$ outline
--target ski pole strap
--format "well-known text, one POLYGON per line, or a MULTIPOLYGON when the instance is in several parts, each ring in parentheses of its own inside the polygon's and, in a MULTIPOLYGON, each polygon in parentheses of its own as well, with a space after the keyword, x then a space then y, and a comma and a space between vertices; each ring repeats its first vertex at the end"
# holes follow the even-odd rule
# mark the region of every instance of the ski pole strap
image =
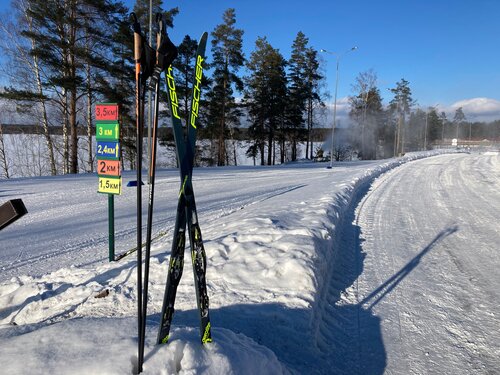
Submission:
POLYGON ((144 37, 142 33, 140 24, 138 21, 136 14, 132 12, 131 15, 133 21, 132 25, 134 33, 134 58, 136 62, 140 64, 141 68, 141 81, 145 83, 148 78, 152 75, 155 63, 156 56, 155 55, 155 50, 149 46, 144 37))
POLYGON ((150 82, 149 87, 153 90, 156 84, 159 80, 161 73, 168 68, 177 56, 177 49, 175 45, 170 40, 166 34, 162 39, 160 47, 157 51, 157 57, 156 64, 153 71, 150 82), (162 51, 166 51, 165 53, 162 51))
POLYGON ((143 44, 141 60, 142 60, 142 79, 144 83, 149 77, 153 76, 155 61, 155 50, 149 46, 150 45, 145 42, 143 44))
POLYGON ((165 29, 165 25, 162 13, 157 13, 156 20, 158 24, 158 28, 156 62, 152 75, 149 86, 152 91, 156 85, 159 80, 161 73, 167 69, 172 63, 177 56, 178 53, 177 48, 172 42, 168 36, 165 29))

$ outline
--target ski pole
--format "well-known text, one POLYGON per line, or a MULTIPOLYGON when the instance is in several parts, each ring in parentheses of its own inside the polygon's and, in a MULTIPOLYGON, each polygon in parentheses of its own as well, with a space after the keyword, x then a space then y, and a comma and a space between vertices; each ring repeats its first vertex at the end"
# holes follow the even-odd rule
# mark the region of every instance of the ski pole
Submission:
POLYGON ((142 242, 142 194, 141 190, 142 158, 142 116, 141 93, 141 72, 142 40, 141 29, 135 13, 130 13, 133 20, 134 38, 134 51, 135 67, 136 89, 136 161, 137 183, 137 260, 137 291, 138 313, 138 335, 139 339, 138 346, 138 365, 137 369, 138 373, 142 372, 141 342, 142 336, 142 254, 141 246, 142 242))
MULTIPOLYGON (((142 310, 143 321, 142 322, 141 333, 143 334, 140 351, 140 357, 144 358, 145 335, 148 297, 149 272, 150 264, 150 258, 152 235, 152 226, 155 182, 156 151, 158 119, 160 88, 160 80, 158 79, 155 84, 155 92, 154 107, 153 124, 151 145, 150 149, 149 182, 148 208, 148 212, 146 234, 145 262, 144 269, 144 296, 142 310)), ((157 21, 159 24, 159 30, 157 34, 157 49, 160 45, 162 36, 162 25, 158 21, 158 14, 157 17, 157 21)), ((157 62, 159 58, 159 53, 157 50, 157 62)))
POLYGON ((154 86, 155 97, 152 140, 150 152, 149 179, 150 177, 148 204, 148 213, 146 235, 145 264, 144 267, 144 285, 142 313, 142 326, 141 330, 142 336, 140 357, 144 359, 145 332, 146 328, 149 277, 150 259, 152 236, 152 229, 153 209, 154 199, 157 139, 160 92, 160 76, 166 67, 170 65, 177 55, 177 49, 169 39, 165 29, 165 24, 162 14, 158 13, 156 17, 156 21, 158 25, 157 40, 156 63, 150 81, 150 87, 154 86))

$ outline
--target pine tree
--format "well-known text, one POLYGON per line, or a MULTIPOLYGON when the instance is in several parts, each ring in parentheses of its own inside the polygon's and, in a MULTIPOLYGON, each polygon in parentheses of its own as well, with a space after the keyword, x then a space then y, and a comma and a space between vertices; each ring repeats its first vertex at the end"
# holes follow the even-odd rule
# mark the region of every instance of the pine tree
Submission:
POLYGON ((299 31, 296 36, 292 45, 292 52, 289 61, 289 73, 288 77, 289 83, 289 99, 287 104, 286 129, 289 134, 289 139, 292 144, 292 160, 295 160, 297 156, 297 142, 306 139, 306 158, 313 158, 312 132, 314 121, 314 112, 318 105, 323 107, 322 96, 320 90, 320 82, 324 78, 320 73, 320 65, 317 56, 317 51, 308 45, 309 40, 303 32, 299 31))
POLYGON ((431 107, 427 115, 427 146, 441 138, 441 126, 439 116, 435 107, 431 107))
POLYGON ((446 134, 446 129, 448 121, 447 118, 446 113, 443 111, 442 111, 439 116, 441 125, 441 142, 443 145, 446 134))
POLYGON ((463 112, 462 107, 458 107, 460 108, 457 108, 454 115, 453 122, 455 124, 456 128, 456 133, 455 138, 458 140, 460 137, 459 130, 461 125, 462 126, 465 122, 466 118, 464 113, 463 112))
POLYGON ((305 73, 306 89, 306 100, 307 122, 307 132, 308 136, 306 148, 306 158, 313 158, 313 146, 312 135, 314 124, 314 112, 317 105, 324 106, 320 93, 320 87, 319 82, 324 78, 319 72, 319 62, 317 58, 317 51, 312 47, 307 49, 306 54, 306 69, 305 73), (309 148, 309 155, 308 157, 307 150, 309 148))
POLYGON ((69 168, 64 172, 78 173, 79 168, 78 163, 78 101, 84 92, 91 97, 89 86, 93 69, 102 71, 106 71, 109 65, 111 33, 118 22, 117 14, 124 11, 121 3, 116 3, 106 0, 90 0, 72 1, 50 0, 45 1, 37 0, 27 0, 28 8, 27 13, 33 23, 33 28, 24 30, 23 35, 35 41, 36 48, 31 53, 39 59, 45 73, 44 86, 50 88, 58 96, 58 100, 63 116, 63 125, 68 124, 70 135, 65 140, 69 152, 64 152, 65 159, 69 158, 69 168))
POLYGON ((285 106, 287 101, 286 95, 287 91, 287 82, 285 68, 286 64, 285 60, 278 50, 273 48, 265 38, 258 38, 256 42, 256 48, 252 53, 247 65, 250 74, 245 80, 247 85, 245 95, 245 100, 251 121, 250 133, 253 137, 254 145, 248 152, 253 155, 256 146, 260 149, 261 160, 261 164, 264 165, 264 150, 265 140, 267 140, 267 165, 275 164, 275 157, 274 148, 276 136, 281 126, 284 122, 285 106))
POLYGON ((194 72, 192 67, 195 65, 194 60, 196 56, 197 45, 197 41, 193 39, 188 35, 186 35, 181 43, 178 47, 178 55, 173 65, 177 72, 176 77, 176 89, 179 102, 179 109, 181 114, 181 118, 185 119, 189 111, 191 86, 194 72))
POLYGON ((411 108, 414 104, 414 100, 412 99, 411 92, 408 81, 402 78, 399 82, 396 83, 396 87, 389 90, 394 94, 394 98, 391 100, 390 105, 392 111, 397 113, 398 117, 398 121, 395 141, 395 155, 402 155, 405 151, 405 116, 411 112, 411 108))
POLYGON ((239 125, 239 120, 241 113, 235 100, 234 95, 235 91, 240 92, 243 90, 243 83, 241 79, 238 75, 238 71, 244 64, 244 56, 242 50, 242 42, 243 30, 236 28, 236 16, 235 9, 229 8, 223 13, 223 23, 217 26, 212 33, 212 56, 213 60, 211 67, 213 70, 211 88, 207 94, 208 104, 207 120, 208 122, 208 130, 217 145, 216 162, 218 166, 227 165, 226 141, 228 129, 239 125))
MULTIPOLYGON (((179 103, 179 111, 181 116, 187 123, 191 102, 192 84, 195 72, 193 68, 196 64, 195 58, 198 44, 197 40, 193 39, 188 35, 186 35, 178 47, 178 57, 173 61, 173 66, 176 71, 175 75, 176 79, 176 90, 179 103)), ((200 130, 202 129, 206 118, 206 100, 203 94, 200 100, 200 108, 197 128, 200 130)), ((204 88, 208 86, 210 80, 203 74, 201 85, 202 87, 201 93, 205 92, 204 88)), ((201 150, 194 152, 197 158, 194 162, 199 163, 202 156, 201 150)))
MULTIPOLYGON (((291 56, 288 62, 289 69, 288 79, 289 83, 288 92, 288 103, 286 109, 286 130, 288 141, 291 141, 292 153, 292 161, 297 160, 297 143, 303 140, 307 134, 305 130, 305 120, 307 89, 307 82, 305 78, 307 67, 307 59, 308 39, 303 32, 299 31, 296 36, 292 45, 292 49, 291 56)), ((306 149, 306 158, 308 153, 309 142, 307 142, 306 149)))

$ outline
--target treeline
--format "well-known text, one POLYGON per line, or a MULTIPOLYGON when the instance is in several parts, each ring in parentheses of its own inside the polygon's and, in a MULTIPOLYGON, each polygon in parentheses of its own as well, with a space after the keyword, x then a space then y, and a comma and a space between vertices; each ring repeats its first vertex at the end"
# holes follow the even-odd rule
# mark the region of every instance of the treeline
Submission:
MULTIPOLYGON (((135 166, 135 132, 133 36, 128 8, 121 2, 112 0, 15 0, 12 4, 14 13, 1 23, 2 32, 5 37, 1 42, 9 61, 1 73, 10 79, 10 86, 3 89, 0 96, 12 103, 16 113, 37 120, 45 141, 47 161, 52 175, 94 170, 93 133, 93 107, 96 102, 115 102, 120 104, 122 131, 121 138, 124 168, 135 166), (56 140, 48 128, 55 125, 63 127, 62 141, 56 140), (80 148, 85 148, 86 158, 82 160, 80 148), (86 129, 86 137, 79 136, 82 127, 86 129)), ((236 148, 231 141, 244 121, 251 139, 247 152, 248 156, 258 159, 262 165, 297 159, 299 142, 306 142, 306 157, 313 157, 311 131, 319 122, 318 117, 323 107, 322 76, 316 50, 309 46, 308 38, 300 31, 296 36, 291 57, 287 59, 263 37, 256 40, 254 52, 247 59, 243 53, 243 30, 237 27, 235 9, 227 9, 222 16, 222 22, 211 31, 211 53, 206 60, 208 73, 204 83, 202 103, 199 118, 204 134, 212 141, 203 149, 205 164, 221 165, 236 164, 236 148)), ((182 115, 186 117, 197 41, 187 34, 182 41, 178 41, 179 55, 174 64, 177 91, 182 115)), ((138 0, 133 8, 148 36, 149 0, 138 0)), ((154 0, 153 13, 161 12, 166 14, 168 26, 173 28, 179 9, 163 10, 161 1, 154 0)), ((166 103, 166 93, 162 92, 162 100, 166 103)))
POLYGON ((475 122, 468 121, 461 107, 457 108, 452 118, 448 119, 446 113, 436 107, 420 108, 412 96, 410 84, 407 80, 401 79, 391 91, 393 97, 387 107, 383 105, 380 91, 377 85, 377 76, 373 69, 359 74, 352 88, 355 94, 349 98, 350 110, 349 115, 354 128, 353 135, 349 140, 336 144, 336 158, 340 160, 347 150, 354 149, 360 159, 373 159, 384 158, 401 155, 410 151, 426 150, 436 146, 451 145, 452 139, 456 139, 460 141, 477 141, 485 139, 496 140, 500 137, 500 120, 489 123, 475 122))
MULTIPOLYGON (((13 13, 0 22, 2 34, 1 44, 7 61, 0 73, 11 82, 1 91, 0 96, 9 103, 3 108, 0 123, 5 123, 9 110, 15 118, 22 117, 27 124, 36 121, 43 141, 43 152, 38 152, 37 171, 50 174, 92 172, 95 167, 93 108, 96 102, 116 102, 121 106, 121 139, 123 167, 133 169, 136 164, 135 131, 133 37, 129 9, 121 2, 114 0, 14 0, 12 4, 13 13), (50 130, 53 126, 62 127, 62 135, 55 135, 50 130)), ((258 38, 249 57, 243 54, 243 30, 237 26, 236 10, 231 8, 223 13, 221 22, 210 33, 210 52, 205 60, 207 73, 202 83, 202 96, 199 117, 200 131, 208 141, 198 145, 198 162, 207 165, 236 165, 238 153, 236 139, 241 138, 241 128, 246 130, 246 156, 263 165, 293 161, 300 157, 311 159, 322 154, 323 150, 314 146, 312 134, 319 127, 332 127, 327 122, 325 78, 317 51, 310 44, 306 35, 299 31, 291 43, 291 55, 285 56, 264 37, 258 38)), ((383 106, 375 72, 369 71, 359 74, 353 87, 354 95, 349 98, 351 127, 356 137, 335 136, 334 157, 337 161, 356 154, 358 158, 371 159, 397 155, 412 150, 428 148, 437 141, 457 137, 485 137, 499 127, 468 123, 461 109, 449 120, 435 108, 417 108, 408 81, 402 79, 391 91, 394 96, 388 106, 383 106)), ((187 116, 197 40, 187 34, 182 41, 174 41, 178 46, 179 54, 173 65, 181 114, 187 116)), ((148 39, 149 0, 137 0, 132 10, 137 14, 148 39)), ((153 0, 153 13, 165 13, 168 28, 174 28, 176 17, 182 9, 163 9, 162 0, 153 0)), ((9 168, 3 132, 0 124, 0 166, 7 177, 9 168)), ((163 111, 163 124, 168 124, 168 113, 163 111)), ((161 102, 166 103, 166 92, 162 92, 161 102)))

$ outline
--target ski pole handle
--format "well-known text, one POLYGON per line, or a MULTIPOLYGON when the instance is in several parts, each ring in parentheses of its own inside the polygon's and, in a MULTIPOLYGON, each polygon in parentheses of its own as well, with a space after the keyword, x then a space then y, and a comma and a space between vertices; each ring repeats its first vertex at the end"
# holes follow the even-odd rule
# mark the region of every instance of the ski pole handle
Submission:
POLYGON ((133 20, 134 40, 134 58, 137 63, 141 58, 141 45, 142 41, 141 28, 137 18, 136 14, 132 12, 131 16, 133 20))

